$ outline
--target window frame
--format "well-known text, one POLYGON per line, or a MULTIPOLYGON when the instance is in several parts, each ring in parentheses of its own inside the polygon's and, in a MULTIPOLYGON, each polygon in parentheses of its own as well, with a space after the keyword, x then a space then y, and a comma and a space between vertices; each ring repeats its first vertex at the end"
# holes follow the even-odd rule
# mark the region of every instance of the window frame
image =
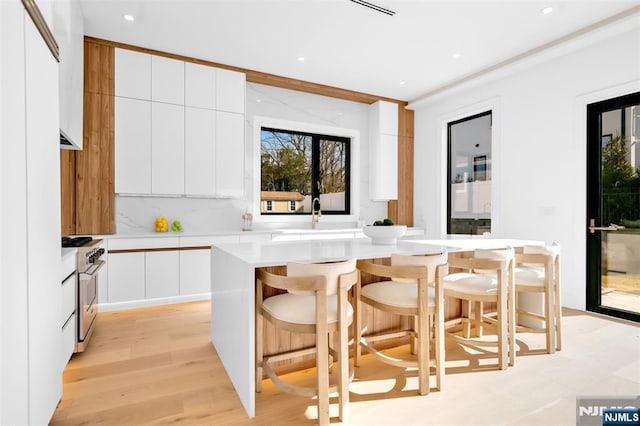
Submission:
MULTIPOLYGON (((251 137, 251 142, 248 146, 250 154, 246 159, 251 165, 248 178, 251 183, 250 190, 247 194, 249 207, 254 213, 254 224, 264 224, 268 226, 288 226, 297 225, 306 227, 311 219, 306 215, 296 215, 292 214, 283 216, 261 214, 261 199, 260 195, 261 185, 261 166, 260 162, 261 150, 261 134, 260 129, 264 127, 285 128, 298 131, 328 134, 347 137, 351 139, 350 155, 350 215, 323 215, 322 222, 326 223, 343 224, 347 222, 354 222, 361 219, 360 215, 362 211, 361 200, 363 196, 362 192, 368 178, 361 170, 361 131, 355 121, 348 119, 344 123, 351 124, 355 127, 339 127, 325 123, 332 123, 326 119, 321 123, 315 123, 299 121, 289 118, 278 118, 253 113, 252 119, 247 124, 247 130, 251 137)), ((358 111, 352 111, 358 117, 358 111)))
MULTIPOLYGON (((302 135, 311 137, 312 141, 312 153, 311 170, 312 168, 311 185, 312 190, 311 201, 320 196, 320 189, 318 185, 320 178, 320 150, 319 148, 321 141, 339 142, 346 144, 345 157, 345 210, 325 210, 320 206, 323 215, 336 215, 347 216, 352 214, 351 197, 351 183, 353 179, 351 172, 351 154, 353 141, 352 137, 328 134, 328 132, 312 132, 301 130, 264 125, 260 125, 257 129, 259 136, 259 152, 261 152, 262 144, 262 131, 268 131, 302 135)), ((260 215, 269 216, 287 216, 291 217, 302 216, 311 216, 311 212, 296 213, 288 209, 286 212, 268 211, 264 212, 260 211, 260 215)), ((258 190, 262 191, 261 180, 262 172, 260 160, 260 155, 258 155, 258 190)))
MULTIPOLYGON (((445 177, 446 187, 446 201, 445 231, 447 235, 454 235, 451 228, 452 216, 451 204, 452 192, 452 148, 451 132, 453 126, 476 119, 489 116, 491 120, 491 145, 492 161, 494 158, 493 152, 494 148, 494 133, 493 129, 495 114, 494 108, 483 108, 483 112, 477 112, 473 114, 463 116, 454 120, 446 121, 446 130, 445 134, 446 142, 446 173, 445 177)), ((492 233, 495 221, 493 217, 494 207, 492 203, 491 215, 489 221, 492 233)), ((493 201, 494 185, 491 189, 492 193, 491 197, 493 201)))

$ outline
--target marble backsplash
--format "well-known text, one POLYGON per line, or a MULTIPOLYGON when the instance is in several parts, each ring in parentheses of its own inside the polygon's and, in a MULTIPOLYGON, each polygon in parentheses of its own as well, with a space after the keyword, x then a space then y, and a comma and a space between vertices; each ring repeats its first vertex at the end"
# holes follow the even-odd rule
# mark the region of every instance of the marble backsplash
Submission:
MULTIPOLYGON (((254 210, 254 197, 258 195, 254 183, 254 173, 260 173, 255 169, 254 160, 255 145, 253 124, 255 116, 266 117, 295 122, 359 130, 360 134, 359 171, 358 175, 359 187, 359 201, 357 218, 367 223, 386 215, 387 208, 385 202, 374 202, 369 200, 368 106, 365 104, 251 83, 247 83, 246 90, 245 147, 245 196, 241 199, 225 199, 116 196, 116 233, 121 234, 133 234, 153 231, 154 219, 163 215, 169 220, 180 220, 186 232, 200 232, 239 231, 242 227, 242 214, 248 209, 252 210, 255 218, 254 225, 255 229, 274 227, 287 227, 287 219, 282 217, 260 218, 254 210)), ((354 226, 356 221, 352 218, 344 218, 345 226, 354 226)), ((340 218, 333 217, 325 221, 339 222, 340 218)))

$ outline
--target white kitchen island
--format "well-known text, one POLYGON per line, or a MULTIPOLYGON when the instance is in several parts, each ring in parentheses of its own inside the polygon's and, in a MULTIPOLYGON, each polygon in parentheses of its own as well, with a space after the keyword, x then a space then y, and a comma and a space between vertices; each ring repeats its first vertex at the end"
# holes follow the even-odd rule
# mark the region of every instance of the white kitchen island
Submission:
POLYGON ((396 245, 373 245, 369 239, 314 240, 306 241, 236 243, 222 244, 212 247, 211 300, 211 340, 249 417, 255 417, 255 268, 285 265, 289 261, 304 262, 322 262, 337 261, 349 258, 366 259, 388 258, 393 254, 413 255, 471 250, 475 248, 495 248, 507 245, 520 246, 530 242, 520 240, 481 238, 426 240, 415 236, 410 240, 399 240, 396 245))

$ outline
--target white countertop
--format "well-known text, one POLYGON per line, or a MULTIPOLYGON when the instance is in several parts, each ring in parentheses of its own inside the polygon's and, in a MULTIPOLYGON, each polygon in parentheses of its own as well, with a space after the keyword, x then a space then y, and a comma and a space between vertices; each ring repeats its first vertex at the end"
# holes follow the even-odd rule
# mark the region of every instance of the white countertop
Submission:
POLYGON ((215 248, 224 251, 255 267, 282 265, 290 261, 305 262, 323 262, 336 261, 348 258, 357 258, 362 259, 390 257, 393 253, 410 255, 417 254, 437 253, 447 251, 446 247, 408 241, 400 241, 395 245, 373 245, 370 239, 339 239, 335 240, 316 240, 281 242, 255 242, 219 244, 215 248))
POLYGON ((528 244, 541 244, 535 241, 512 239, 493 239, 489 237, 479 237, 463 238, 459 237, 434 240, 429 240, 422 236, 410 236, 400 240, 394 245, 374 245, 369 238, 359 239, 314 240, 278 242, 269 241, 265 242, 229 243, 220 244, 215 247, 255 267, 283 265, 290 261, 303 262, 327 262, 350 258, 364 259, 389 257, 393 254, 403 254, 410 255, 462 251, 480 248, 499 248, 509 246, 516 247, 528 244))
MULTIPOLYGON (((155 232, 151 231, 147 232, 97 235, 93 235, 94 238, 110 239, 117 238, 147 238, 154 237, 158 238, 167 237, 209 237, 235 235, 270 234, 333 234, 338 233, 361 232, 363 228, 334 228, 329 227, 320 229, 300 228, 291 228, 255 229, 251 231, 231 230, 225 230, 206 232, 191 231, 175 232, 155 232)), ((409 227, 408 230, 416 230, 423 231, 423 228, 417 227, 409 227)))

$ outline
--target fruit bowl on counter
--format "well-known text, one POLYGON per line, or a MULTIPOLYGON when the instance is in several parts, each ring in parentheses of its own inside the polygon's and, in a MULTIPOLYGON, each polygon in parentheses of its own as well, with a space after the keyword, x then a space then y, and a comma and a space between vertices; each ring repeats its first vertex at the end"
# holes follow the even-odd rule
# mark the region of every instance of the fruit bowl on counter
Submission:
POLYGON ((406 225, 396 225, 388 218, 381 221, 377 221, 372 225, 363 226, 363 233, 372 240, 372 244, 381 245, 393 245, 397 243, 397 239, 401 237, 405 234, 407 229, 406 225))

